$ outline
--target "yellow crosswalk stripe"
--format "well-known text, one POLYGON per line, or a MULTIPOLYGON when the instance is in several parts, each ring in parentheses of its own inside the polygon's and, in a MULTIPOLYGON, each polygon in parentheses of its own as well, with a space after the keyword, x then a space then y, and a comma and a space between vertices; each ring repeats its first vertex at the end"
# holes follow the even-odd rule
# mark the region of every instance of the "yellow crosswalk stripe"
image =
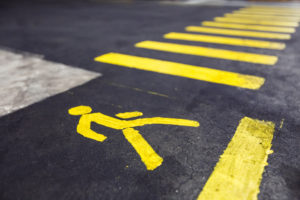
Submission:
POLYGON ((300 11, 300 9, 291 9, 275 8, 259 8, 250 7, 246 8, 241 8, 244 10, 257 10, 264 11, 264 10, 276 12, 284 12, 299 13, 300 11))
POLYGON ((233 11, 233 13, 246 14, 258 14, 263 15, 282 16, 297 17, 299 17, 300 15, 296 14, 283 13, 279 13, 269 12, 261 11, 255 10, 257 11, 241 10, 236 10, 238 11, 233 11))
POLYGON ((200 42, 213 43, 231 45, 239 46, 254 47, 259 48, 274 49, 281 50, 285 48, 285 44, 283 43, 273 42, 258 40, 254 40, 238 38, 225 37, 215 36, 196 34, 182 33, 172 32, 167 34, 166 35, 165 33, 164 38, 168 39, 172 39, 183 40, 200 42))
POLYGON ((226 199, 235 200, 257 200, 257 196, 259 192, 259 187, 264 169, 267 164, 268 155, 272 152, 271 148, 275 125, 273 122, 268 122, 244 117, 240 122, 234 135, 221 157, 205 185, 197 200, 228 200, 226 199))
POLYGON ((287 40, 291 38, 291 35, 289 34, 274 33, 264 32, 251 31, 235 30, 226 29, 218 28, 213 28, 197 26, 189 26, 185 28, 186 31, 193 32, 197 32, 215 34, 226 35, 239 36, 248 37, 263 38, 272 39, 287 40))
POLYGON ((278 8, 272 7, 274 8, 268 7, 263 7, 265 8, 261 7, 244 7, 239 9, 250 9, 257 10, 255 9, 263 10, 278 11, 282 12, 286 11, 291 12, 300 12, 300 9, 294 8, 278 8))
POLYGON ((223 23, 217 22, 205 21, 201 23, 203 24, 201 25, 206 26, 223 28, 237 29, 252 30, 262 31, 277 32, 290 33, 294 33, 295 31, 295 29, 294 28, 280 27, 267 26, 253 25, 248 25, 229 23, 223 23))
POLYGON ((139 48, 144 48, 153 50, 164 51, 168 52, 184 54, 201 56, 214 58, 231 60, 245 62, 261 64, 270 65, 274 65, 277 61, 279 59, 275 56, 266 55, 262 54, 258 54, 250 53, 235 51, 220 49, 204 47, 198 46, 186 45, 171 43, 151 41, 143 41, 136 44, 134 45, 139 48))
POLYGON ((299 23, 295 22, 277 21, 268 21, 264 19, 263 20, 247 19, 242 19, 235 17, 217 17, 213 19, 218 22, 227 22, 231 23, 248 24, 265 25, 276 26, 293 27, 297 27, 299 23))
POLYGON ((268 9, 272 10, 270 9, 279 10, 292 10, 299 11, 300 13, 300 7, 294 7, 278 6, 258 6, 252 5, 245 8, 253 8, 264 9, 268 9))
POLYGON ((295 17, 275 16, 258 15, 246 14, 236 14, 229 13, 225 14, 225 17, 235 18, 257 20, 263 20, 280 21, 294 22, 298 22, 300 21, 300 17, 295 17))
POLYGON ((108 53, 95 58, 95 61, 116 65, 124 67, 133 68, 148 71, 177 76, 194 79, 209 82, 237 87, 256 90, 260 88, 264 83, 265 79, 261 77, 254 76, 225 71, 203 67, 190 65, 167 61, 149 58, 133 56, 124 54, 114 53, 108 53))
POLYGON ((261 12, 276 13, 281 13, 295 15, 293 14, 298 15, 300 14, 300 11, 292 10, 284 10, 272 9, 268 9, 252 8, 243 8, 239 10, 248 11, 257 11, 261 12))
POLYGON ((270 8, 266 7, 243 7, 244 8, 239 8, 242 9, 257 10, 267 10, 272 11, 287 12, 299 12, 300 10, 300 9, 294 8, 276 8, 272 7, 274 8, 268 7, 270 8))

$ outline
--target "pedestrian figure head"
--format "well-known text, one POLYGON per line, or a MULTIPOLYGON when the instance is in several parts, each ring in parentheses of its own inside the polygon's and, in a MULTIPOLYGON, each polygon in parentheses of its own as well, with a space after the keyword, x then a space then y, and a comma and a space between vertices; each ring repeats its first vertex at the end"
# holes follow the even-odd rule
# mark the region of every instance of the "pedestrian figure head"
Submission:
POLYGON ((92 112, 92 108, 88 106, 84 106, 82 105, 80 106, 74 107, 68 110, 69 114, 72 115, 82 115, 87 114, 91 112, 92 112))

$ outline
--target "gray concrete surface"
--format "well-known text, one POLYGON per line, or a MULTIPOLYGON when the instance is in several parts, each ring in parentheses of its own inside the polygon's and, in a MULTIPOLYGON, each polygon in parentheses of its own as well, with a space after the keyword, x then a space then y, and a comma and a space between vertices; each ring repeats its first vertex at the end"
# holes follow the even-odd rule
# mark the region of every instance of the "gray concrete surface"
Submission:
POLYGON ((46 61, 41 56, 28 54, 29 53, 16 53, 5 50, 0 50, 0 63, 1 67, 0 72, 0 83, 1 87, 0 96, 1 101, 0 104, 0 117, 40 101, 46 98, 68 90, 72 88, 83 84, 101 75, 99 73, 91 72, 84 70, 57 63, 46 61))

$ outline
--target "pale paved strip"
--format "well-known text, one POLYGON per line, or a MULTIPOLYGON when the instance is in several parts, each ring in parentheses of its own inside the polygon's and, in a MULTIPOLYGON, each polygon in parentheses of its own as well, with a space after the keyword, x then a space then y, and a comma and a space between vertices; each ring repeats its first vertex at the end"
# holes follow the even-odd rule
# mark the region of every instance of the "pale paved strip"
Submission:
POLYGON ((280 13, 268 12, 260 11, 256 11, 240 10, 236 10, 238 11, 233 11, 233 13, 246 14, 252 14, 256 15, 257 14, 262 15, 275 16, 279 16, 277 17, 282 16, 297 17, 299 17, 300 15, 296 14, 280 13))
POLYGON ((265 25, 275 26, 292 27, 298 27, 298 23, 296 22, 278 21, 268 21, 264 19, 260 20, 248 19, 242 19, 235 17, 217 17, 213 19, 218 22, 227 22, 231 23, 248 24, 265 25))
POLYGON ((185 28, 186 31, 193 32, 209 33, 213 34, 228 35, 237 36, 248 37, 263 38, 272 39, 287 40, 291 38, 291 35, 289 34, 274 33, 264 32, 251 31, 235 30, 226 29, 218 28, 213 28, 197 26, 189 26, 185 28))
POLYGON ((219 161, 215 167, 198 198, 198 200, 244 200, 257 200, 257 196, 259 192, 259 188, 264 169, 267 164, 268 155, 272 152, 271 149, 273 136, 275 125, 273 122, 268 122, 244 117, 240 122, 234 135, 223 154, 221 156, 219 161))
POLYGON ((108 53, 95 58, 95 61, 117 65, 124 67, 133 68, 141 70, 150 71, 165 74, 177 76, 199 80, 204 81, 232 86, 243 88, 258 90, 264 83, 265 79, 261 77, 254 76, 225 71, 203 67, 184 64, 173 62, 141 57, 133 56, 124 54, 114 53, 108 53))
POLYGON ((185 45, 178 44, 172 43, 161 42, 151 41, 143 41, 136 44, 135 43, 135 47, 169 52, 176 53, 192 55, 208 57, 222 59, 232 60, 236 61, 253 63, 269 65, 273 65, 277 62, 278 58, 275 56, 266 55, 262 54, 258 54, 250 53, 235 51, 221 49, 204 47, 199 46, 185 45))
POLYGON ((203 27, 204 26, 217 27, 222 28, 239 29, 249 30, 264 31, 275 32, 290 33, 294 33, 295 31, 295 29, 293 28, 281 27, 269 26, 251 25, 238 24, 230 23, 223 23, 217 22, 206 21, 202 22, 203 27))
POLYGON ((223 16, 227 17, 234 18, 254 20, 264 20, 279 21, 298 22, 300 21, 300 17, 294 17, 276 16, 272 16, 260 15, 242 14, 236 14, 228 13, 223 16))
POLYGON ((200 42, 213 43, 230 45, 241 46, 252 47, 261 48, 272 49, 281 50, 285 48, 285 44, 283 43, 273 42, 258 40, 254 40, 238 38, 225 37, 217 36, 206 35, 196 34, 182 33, 172 32, 167 34, 166 35, 165 33, 164 38, 168 39, 172 39, 183 40, 200 42))
POLYGON ((77 68, 59 63, 52 62, 44 60, 42 56, 25 53, 16 53, 4 50, 0 50, 0 83, 1 87, 0 94, 0 116, 4 115, 28 106, 39 101, 83 84, 99 76, 101 74, 77 68))

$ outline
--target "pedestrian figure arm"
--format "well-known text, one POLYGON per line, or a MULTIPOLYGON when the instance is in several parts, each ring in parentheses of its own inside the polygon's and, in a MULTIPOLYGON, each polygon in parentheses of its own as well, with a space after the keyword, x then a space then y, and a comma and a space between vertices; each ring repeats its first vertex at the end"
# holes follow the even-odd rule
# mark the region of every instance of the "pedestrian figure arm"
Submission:
POLYGON ((81 119, 79 122, 78 126, 77 127, 77 132, 85 137, 101 142, 103 142, 107 137, 102 134, 96 132, 92 130, 91 131, 90 124, 91 126, 91 121, 86 121, 88 120, 81 119))
POLYGON ((154 117, 152 118, 148 118, 138 119, 130 121, 130 125, 127 127, 134 127, 147 125, 154 124, 162 124, 169 125, 186 126, 197 127, 200 125, 197 121, 182 119, 172 118, 154 117))

